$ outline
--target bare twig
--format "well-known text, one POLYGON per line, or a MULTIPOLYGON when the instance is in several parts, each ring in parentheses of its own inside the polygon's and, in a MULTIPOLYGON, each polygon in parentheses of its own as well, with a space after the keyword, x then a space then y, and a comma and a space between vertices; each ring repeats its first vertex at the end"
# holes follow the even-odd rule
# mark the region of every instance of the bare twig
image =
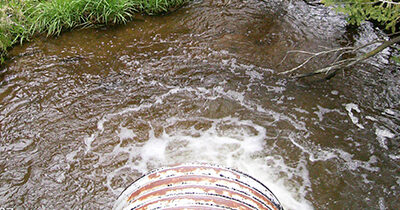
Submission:
POLYGON ((303 74, 296 76, 296 78, 300 78, 312 76, 323 73, 328 74, 330 73, 346 67, 348 67, 355 64, 357 61, 357 59, 355 58, 350 58, 348 59, 342 60, 332 64, 328 66, 314 71, 309 73, 303 74))
POLYGON ((378 0, 378 2, 385 3, 389 5, 393 4, 396 5, 400 5, 400 2, 389 1, 385 0, 378 0))
MULTIPOLYGON (((366 2, 357 2, 357 4, 365 4, 363 5, 373 4, 371 5, 379 3, 391 5, 400 5, 400 2, 397 2, 385 0, 376 0, 378 1, 366 2)), ((347 4, 355 4, 355 2, 347 2, 345 1, 340 3, 347 4)))
MULTIPOLYGON (((355 48, 353 47, 342 47, 344 48, 340 48, 323 51, 315 53, 304 51, 297 50, 287 51, 289 52, 285 55, 284 59, 286 59, 288 53, 300 53, 307 54, 311 55, 311 56, 307 58, 304 62, 297 66, 291 69, 280 73, 281 74, 285 74, 293 72, 299 69, 308 63, 312 59, 322 55, 329 54, 334 52, 338 52, 346 50, 352 50, 355 48)), ((281 64, 283 61, 282 59, 281 64)))
POLYGON ((396 32, 393 33, 387 35, 390 37, 391 36, 399 35, 400 33, 400 31, 396 32))
POLYGON ((280 65, 286 60, 287 56, 291 53, 301 53, 313 55, 315 53, 305 51, 295 50, 289 50, 291 51, 287 51, 285 56, 284 57, 278 65, 280 65))
MULTIPOLYGON (((309 73, 301 74, 295 77, 299 78, 311 76, 324 73, 330 75, 337 72, 339 70, 347 68, 353 65, 371 57, 375 55, 383 50, 388 47, 400 41, 400 35, 388 41, 380 40, 376 40, 363 45, 358 47, 345 47, 328 50, 315 53, 306 51, 296 50, 289 51, 284 58, 285 60, 289 53, 299 53, 311 55, 302 62, 302 63, 295 67, 289 70, 279 73, 282 74, 286 74, 291 73, 301 68, 309 62, 314 58, 324 55, 335 53, 340 53, 333 62, 326 66, 322 68, 313 71, 309 73), (359 56, 354 58, 342 59, 345 54, 355 53, 367 47, 377 43, 381 43, 379 46, 370 51, 359 56)), ((284 61, 282 59, 281 63, 284 61)))

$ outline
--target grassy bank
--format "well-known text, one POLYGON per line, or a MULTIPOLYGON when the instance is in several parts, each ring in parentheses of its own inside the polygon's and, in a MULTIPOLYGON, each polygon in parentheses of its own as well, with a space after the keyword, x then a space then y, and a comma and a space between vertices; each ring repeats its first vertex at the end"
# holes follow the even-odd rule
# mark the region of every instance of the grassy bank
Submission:
POLYGON ((17 43, 21 43, 36 34, 45 33, 48 35, 57 35, 63 31, 74 28, 85 27, 101 24, 120 24, 129 21, 135 13, 143 13, 151 15, 155 15, 167 12, 170 9, 180 6, 188 0, 0 0, 0 63, 3 63, 8 49, 17 43))

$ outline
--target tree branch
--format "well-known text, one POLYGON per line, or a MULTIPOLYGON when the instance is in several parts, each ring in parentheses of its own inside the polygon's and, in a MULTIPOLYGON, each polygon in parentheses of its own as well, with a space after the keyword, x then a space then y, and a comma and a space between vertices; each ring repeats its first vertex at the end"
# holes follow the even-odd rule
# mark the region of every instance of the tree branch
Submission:
POLYGON ((288 53, 300 53, 307 54, 311 55, 311 56, 307 58, 304 62, 297 66, 289 70, 279 73, 280 74, 285 74, 293 72, 299 69, 305 65, 314 58, 315 58, 322 55, 328 54, 334 52, 338 52, 346 50, 352 50, 355 48, 351 47, 343 47, 345 48, 330 49, 332 50, 323 51, 315 53, 306 51, 295 50, 289 51, 287 53, 280 63, 281 64, 287 57, 288 53))
POLYGON ((309 73, 301 74, 294 77, 299 78, 313 76, 319 74, 323 74, 323 73, 331 75, 335 73, 339 70, 341 70, 352 66, 377 54, 382 51, 386 48, 396 43, 400 42, 400 35, 387 41, 379 40, 374 41, 358 47, 346 47, 329 50, 318 52, 317 53, 302 51, 289 51, 281 62, 287 57, 288 53, 298 53, 309 54, 310 56, 303 62, 297 66, 289 70, 279 73, 280 74, 286 74, 291 73, 301 68, 313 59, 323 55, 340 52, 340 54, 336 57, 335 61, 328 65, 324 67, 313 71, 309 73), (373 44, 377 43, 382 43, 382 44, 370 51, 355 58, 341 59, 342 56, 349 53, 354 53, 373 44))

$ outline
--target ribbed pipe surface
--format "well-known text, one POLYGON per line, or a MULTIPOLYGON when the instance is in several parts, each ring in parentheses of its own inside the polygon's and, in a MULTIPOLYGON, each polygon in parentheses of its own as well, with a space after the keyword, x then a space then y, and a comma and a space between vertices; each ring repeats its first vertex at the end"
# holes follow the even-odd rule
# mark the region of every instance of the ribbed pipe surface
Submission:
POLYGON ((217 165, 207 164, 185 164, 175 166, 156 169, 141 177, 128 187, 119 197, 114 206, 114 210, 125 209, 229 209, 270 209, 278 210, 283 209, 277 198, 274 195, 267 187, 253 177, 239 171, 217 165))

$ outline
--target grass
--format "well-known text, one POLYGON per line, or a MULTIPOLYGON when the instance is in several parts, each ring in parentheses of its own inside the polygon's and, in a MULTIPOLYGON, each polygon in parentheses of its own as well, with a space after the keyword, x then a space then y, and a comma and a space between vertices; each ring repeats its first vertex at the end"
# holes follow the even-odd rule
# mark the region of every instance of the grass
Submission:
POLYGON ((177 7, 185 3, 188 0, 0 0, 0 63, 3 63, 7 54, 7 50, 15 44, 28 40, 36 34, 46 33, 48 36, 53 35, 58 35, 63 31, 71 29, 91 26, 101 24, 121 24, 125 23, 131 19, 135 13, 144 13, 150 15, 155 15, 167 12, 169 9, 177 7))
POLYGON ((6 55, 8 48, 18 42, 23 42, 28 36, 28 31, 26 27, 26 20, 25 16, 23 12, 23 5, 19 4, 19 2, 15 0, 10 0, 5 2, 2 0, 0 2, 0 63, 4 63, 4 58, 6 55))

